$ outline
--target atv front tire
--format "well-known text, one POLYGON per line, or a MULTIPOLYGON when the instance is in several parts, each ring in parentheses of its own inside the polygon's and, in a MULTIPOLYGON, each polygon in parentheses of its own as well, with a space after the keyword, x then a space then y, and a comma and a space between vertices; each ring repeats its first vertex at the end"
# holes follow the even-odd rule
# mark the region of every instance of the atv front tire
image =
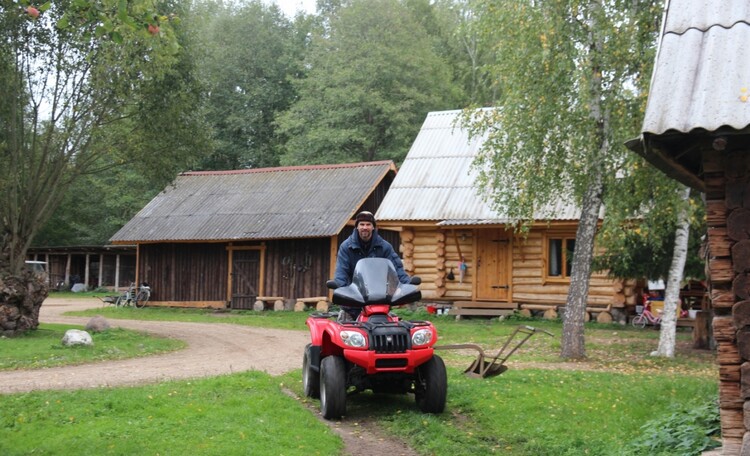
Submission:
POLYGON ((302 377, 304 393, 306 397, 316 398, 320 398, 320 375, 318 370, 312 368, 311 357, 311 348, 312 344, 307 344, 304 351, 302 373, 302 377))
POLYGON ((429 361, 418 367, 415 389, 415 400, 420 410, 425 413, 431 413, 438 414, 444 412, 447 394, 447 375, 445 365, 442 359, 435 354, 429 361))
POLYGON ((341 357, 332 355, 322 359, 320 369, 320 390, 321 412, 325 419, 335 419, 340 418, 345 414, 346 408, 346 375, 344 362, 341 357))

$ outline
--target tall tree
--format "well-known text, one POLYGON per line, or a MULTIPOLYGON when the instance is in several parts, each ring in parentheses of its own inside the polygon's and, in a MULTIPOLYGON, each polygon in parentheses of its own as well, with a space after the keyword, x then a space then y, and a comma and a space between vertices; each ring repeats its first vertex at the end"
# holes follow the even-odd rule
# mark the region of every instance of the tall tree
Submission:
MULTIPOLYGON (((164 77, 177 60, 178 47, 173 32, 174 17, 154 14, 158 7, 146 0, 126 2, 105 1, 99 2, 57 1, 35 8, 23 1, 1 0, 0 5, 0 98, 0 200, 0 281, 19 283, 17 278, 22 274, 26 252, 34 236, 59 205, 65 192, 77 178, 101 165, 105 157, 117 157, 115 152, 140 132, 116 128, 129 121, 129 125, 142 125, 133 121, 135 113, 142 113, 132 105, 149 101, 134 95, 164 77)), ((160 159, 149 149, 135 149, 141 157, 129 156, 156 165, 160 159)), ((38 325, 38 307, 26 316, 20 330, 38 325)), ((107 161, 103 166, 115 166, 124 156, 107 161)), ((10 305, 19 302, 17 297, 4 295, 10 305)), ((23 294, 23 285, 11 288, 23 294)))
POLYGON ((658 8, 655 0, 638 0, 630 2, 479 0, 479 35, 498 50, 491 71, 498 83, 498 108, 467 122, 477 134, 488 133, 486 145, 477 162, 482 175, 480 184, 489 194, 496 207, 518 220, 531 220, 538 208, 559 202, 560 195, 566 195, 581 207, 562 337, 561 356, 567 358, 585 358, 584 320, 598 218, 608 185, 627 152, 621 142, 638 130, 657 29, 658 8))
POLYGON ((452 83, 449 67, 435 52, 430 37, 401 1, 395 0, 353 0, 339 5, 331 3, 320 11, 329 12, 322 19, 322 26, 312 37, 309 54, 305 64, 308 69, 306 77, 297 81, 298 98, 294 105, 277 120, 287 141, 281 164, 353 162, 386 159, 402 160, 428 111, 455 107, 457 90, 452 83))
MULTIPOLYGON (((212 153, 203 160, 202 169, 232 169, 277 166, 280 144, 273 118, 289 107, 294 99, 295 93, 290 81, 300 73, 305 43, 294 24, 274 5, 267 6, 259 0, 227 4, 208 2, 198 6, 200 11, 190 19, 196 46, 194 52, 202 63, 200 74, 207 96, 207 108, 206 119, 211 127, 214 145, 212 153)), ((299 17, 300 30, 305 30, 305 17, 299 17)))

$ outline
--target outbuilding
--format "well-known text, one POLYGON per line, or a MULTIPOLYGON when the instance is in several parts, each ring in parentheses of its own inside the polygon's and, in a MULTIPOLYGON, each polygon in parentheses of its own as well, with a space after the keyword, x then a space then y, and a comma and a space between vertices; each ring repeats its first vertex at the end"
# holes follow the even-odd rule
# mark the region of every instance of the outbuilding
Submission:
MULTIPOLYGON (((326 280, 333 277, 338 246, 352 232, 354 215, 361 210, 376 211, 396 174, 396 167, 391 160, 365 163, 300 166, 224 171, 183 172, 110 239, 113 244, 131 244, 136 246, 136 275, 138 283, 147 282, 153 291, 148 305, 166 306, 246 309, 257 308, 257 302, 289 308, 301 300, 315 301, 327 297, 326 280)), ((380 230, 382 236, 397 242, 398 234, 380 230)))

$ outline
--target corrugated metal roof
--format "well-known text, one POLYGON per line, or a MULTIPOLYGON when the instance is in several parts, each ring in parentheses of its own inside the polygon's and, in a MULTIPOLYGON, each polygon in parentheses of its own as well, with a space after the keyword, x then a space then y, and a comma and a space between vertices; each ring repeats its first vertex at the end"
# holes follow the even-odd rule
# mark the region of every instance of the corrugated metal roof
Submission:
POLYGON ((392 161, 381 161, 355 164, 306 166, 232 171, 204 172, 191 172, 180 174, 175 182, 158 195, 111 238, 114 243, 166 241, 178 241, 249 240, 318 237, 329 237, 337 234, 387 174, 396 170, 392 161))
POLYGON ((686 133, 699 128, 714 131, 725 125, 740 130, 750 125, 750 36, 750 3, 746 0, 670 0, 667 7, 644 120, 643 133, 660 134, 672 130, 686 133))
MULTIPOLYGON (((461 110, 429 112, 409 152, 376 215, 378 221, 433 221, 446 224, 471 224, 506 223, 509 218, 492 210, 478 193, 476 188, 477 172, 471 166, 486 137, 470 138, 467 130, 456 126, 461 110)), ((579 218, 580 210, 568 204, 561 203, 547 211, 540 212, 538 219, 553 220, 575 220, 579 218)))

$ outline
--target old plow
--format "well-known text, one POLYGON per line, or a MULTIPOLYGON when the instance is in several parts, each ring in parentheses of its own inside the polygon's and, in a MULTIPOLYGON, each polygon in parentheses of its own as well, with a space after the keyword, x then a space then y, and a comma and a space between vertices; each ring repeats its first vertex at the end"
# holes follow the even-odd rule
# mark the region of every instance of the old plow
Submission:
POLYGON ((493 355, 486 352, 478 344, 455 344, 435 346, 434 349, 441 350, 458 350, 467 349, 476 350, 478 353, 477 357, 468 368, 464 371, 468 376, 480 378, 486 378, 500 375, 509 368, 504 364, 510 356, 516 351, 530 338, 539 331, 552 337, 554 335, 546 330, 538 329, 530 326, 522 325, 516 328, 510 335, 500 350, 493 355))

